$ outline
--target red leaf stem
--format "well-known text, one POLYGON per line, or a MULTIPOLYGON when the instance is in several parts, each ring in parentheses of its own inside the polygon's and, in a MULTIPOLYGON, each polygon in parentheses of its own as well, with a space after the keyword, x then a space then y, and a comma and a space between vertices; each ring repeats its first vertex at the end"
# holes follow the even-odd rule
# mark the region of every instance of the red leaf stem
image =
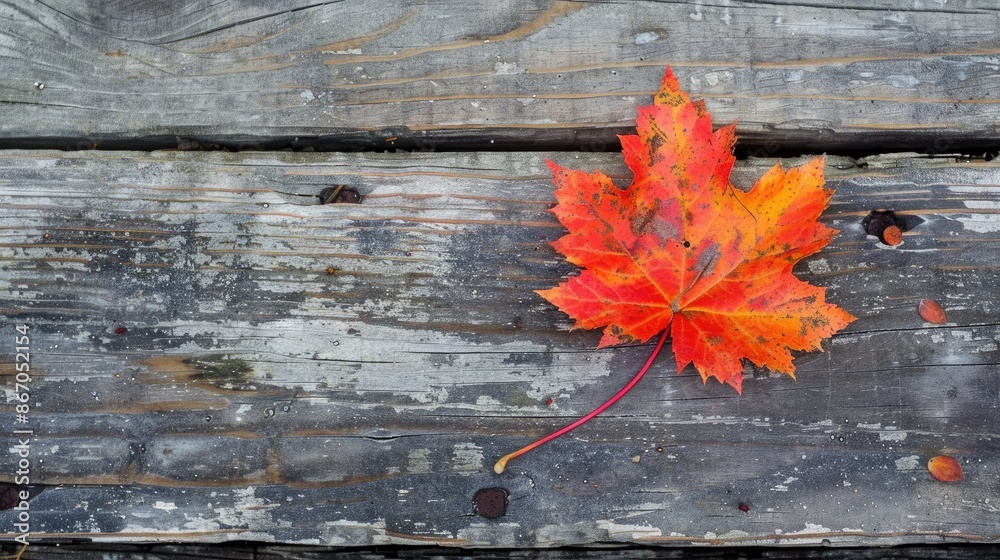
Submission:
POLYGON ((631 390, 636 385, 649 369, 660 352, 669 333, 669 329, 665 329, 661 334, 654 349, 642 368, 638 372, 627 384, 608 400, 591 412, 570 424, 516 451, 506 455, 496 462, 493 470, 500 475, 504 470, 508 461, 561 436, 575 429, 603 412, 631 390))

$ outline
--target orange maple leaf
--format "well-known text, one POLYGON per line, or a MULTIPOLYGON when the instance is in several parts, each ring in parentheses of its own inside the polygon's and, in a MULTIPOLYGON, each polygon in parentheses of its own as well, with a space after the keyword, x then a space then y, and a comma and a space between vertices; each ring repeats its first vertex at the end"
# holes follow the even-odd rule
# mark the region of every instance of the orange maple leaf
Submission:
POLYGON ((660 337, 654 353, 633 380, 602 407, 560 431, 502 459, 496 468, 499 473, 508 459, 578 426, 611 405, 643 376, 668 335, 672 338, 678 373, 692 362, 706 383, 711 376, 741 392, 743 360, 795 377, 791 351, 821 350, 820 342, 853 321, 852 315, 825 300, 825 289, 803 282, 791 273, 795 262, 822 249, 837 232, 817 222, 833 193, 824 186, 822 157, 787 171, 776 164, 747 193, 732 186, 729 177, 734 162, 735 124, 714 131, 703 101, 691 102, 668 67, 654 105, 638 108, 637 135, 620 136, 625 162, 634 174, 632 184, 622 191, 605 174, 568 170, 548 161, 555 176, 557 204, 552 210, 569 232, 552 246, 584 271, 558 286, 537 292, 576 320, 574 328, 605 328, 599 347, 660 337))

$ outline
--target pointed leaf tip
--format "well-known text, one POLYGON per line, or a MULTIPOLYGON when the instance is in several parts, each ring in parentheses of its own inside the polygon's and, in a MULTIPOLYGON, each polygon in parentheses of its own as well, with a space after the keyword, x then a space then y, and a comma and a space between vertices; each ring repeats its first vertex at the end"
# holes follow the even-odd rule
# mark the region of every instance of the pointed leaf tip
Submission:
POLYGON ((686 93, 681 90, 679 82, 669 66, 668 66, 665 71, 659 92, 654 96, 654 105, 665 105, 677 107, 683 106, 691 102, 686 93))

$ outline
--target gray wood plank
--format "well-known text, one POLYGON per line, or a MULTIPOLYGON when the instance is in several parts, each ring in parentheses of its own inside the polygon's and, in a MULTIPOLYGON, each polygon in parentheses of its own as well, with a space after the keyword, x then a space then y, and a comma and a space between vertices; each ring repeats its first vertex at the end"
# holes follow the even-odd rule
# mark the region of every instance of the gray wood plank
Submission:
POLYGON ((1 3, 3 41, 0 62, 0 144, 6 147, 56 146, 76 148, 181 146, 186 147, 443 150, 458 146, 482 148, 542 146, 599 151, 616 145, 616 134, 630 129, 636 105, 647 103, 667 65, 673 65, 686 89, 705 100, 717 123, 739 122, 738 134, 756 156, 786 149, 802 151, 922 149, 946 154, 970 146, 989 147, 999 139, 997 5, 987 0, 952 2, 772 2, 555 2, 547 0, 442 2, 355 0, 344 2, 138 2, 84 3, 62 0, 26 4, 8 0, 1 3))
MULTIPOLYGON (((747 368, 743 397, 688 370, 677 376, 668 351, 633 393, 593 423, 514 462, 501 477, 490 470, 496 458, 588 411, 615 392, 646 358, 651 345, 595 350, 599 332, 568 332, 568 319, 533 293, 575 271, 546 245, 563 231, 548 211, 553 191, 544 157, 581 169, 602 168, 623 185, 628 177, 617 154, 541 153, 371 154, 15 151, 0 153, 0 372, 4 380, 2 476, 13 478, 17 465, 15 428, 30 428, 31 539, 204 542, 236 539, 333 546, 400 544, 476 547, 540 547, 605 543, 746 545, 995 542, 1000 538, 1000 411, 1000 301, 1000 165, 899 155, 862 162, 829 157, 827 173, 836 194, 823 220, 842 232, 828 248, 796 269, 860 319, 817 352, 797 357, 798 381, 747 368), (888 207, 923 220, 896 249, 882 247, 859 225, 870 208, 888 207), (31 350, 30 411, 25 425, 15 415, 15 329, 27 324, 31 350), (478 489, 498 486, 511 492, 508 514, 493 521, 475 515, 471 499, 478 489), (950 486, 932 480, 923 465, 938 452, 960 458, 966 479, 950 486), (365 195, 361 204, 318 204, 317 192, 341 182, 365 195), (947 325, 925 324, 915 313, 919 298, 940 300, 950 314, 947 325)), ((746 186, 772 162, 741 162, 734 180, 746 186)), ((12 539, 17 510, 0 511, 0 537, 12 539)))
MULTIPOLYGON (((59 543, 34 545, 32 553, 24 555, 24 560, 40 557, 61 560, 85 560, 108 557, 118 560, 173 560, 179 557, 218 560, 390 560, 432 558, 436 560, 677 560, 744 560, 747 556, 748 550, 733 548, 709 548, 616 547, 612 549, 534 549, 530 550, 446 549, 439 547, 376 547, 369 549, 349 549, 303 545, 281 545, 258 543, 192 544, 140 544, 59 543)), ((993 560, 1000 551, 996 545, 961 545, 932 547, 916 546, 857 548, 818 548, 814 549, 770 547, 753 551, 754 557, 767 560, 993 560)))

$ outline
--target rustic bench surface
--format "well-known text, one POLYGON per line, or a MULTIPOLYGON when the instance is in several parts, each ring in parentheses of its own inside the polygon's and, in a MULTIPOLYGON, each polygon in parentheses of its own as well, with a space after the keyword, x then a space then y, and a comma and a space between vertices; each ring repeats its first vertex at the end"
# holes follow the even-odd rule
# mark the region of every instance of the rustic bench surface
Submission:
MULTIPOLYGON (((31 328, 33 481, 54 486, 32 500, 33 526, 40 534, 132 539, 259 539, 322 544, 436 543, 475 546, 544 546, 612 541, 687 543, 903 542, 925 539, 991 540, 997 536, 997 306, 998 272, 998 166, 902 158, 899 167, 847 168, 848 160, 831 158, 828 173, 836 194, 823 220, 842 232, 827 249, 798 268, 802 276, 828 288, 830 298, 860 317, 821 352, 798 357, 798 381, 749 370, 743 397, 688 370, 677 376, 668 355, 631 397, 573 436, 516 461, 502 477, 489 469, 497 457, 593 407, 616 390, 647 356, 650 346, 595 350, 598 333, 567 332, 568 320, 533 293, 574 270, 545 244, 562 231, 548 211, 552 191, 543 158, 626 178, 617 154, 410 154, 394 155, 47 152, 8 152, 0 161, 6 180, 3 195, 6 340, 13 344, 16 324, 31 328), (888 204, 922 220, 896 249, 882 247, 860 227, 867 209, 888 204), (509 515, 493 522, 473 515, 472 496, 479 488, 501 486, 512 494, 509 515), (961 457, 967 478, 957 486, 935 482, 923 465, 941 451, 961 457), (347 181, 365 195, 363 204, 315 204, 320 185, 347 181), (933 326, 917 317, 916 302, 923 297, 938 299, 949 312, 949 325, 933 326)), ((761 174, 762 164, 741 166, 740 180, 761 174)))
MULTIPOLYGON (((65 151, 21 148, 0 153, 0 370, 5 389, 0 534, 8 543, 20 534, 12 495, 21 448, 30 447, 30 540, 89 539, 110 543, 253 541, 331 546, 432 545, 505 548, 608 544, 703 545, 997 543, 1000 529, 1000 164, 940 153, 996 143, 996 37, 992 3, 922 8, 898 1, 882 11, 836 5, 637 3, 392 4, 357 2, 275 9, 195 3, 104 9, 53 1, 30 10, 4 3, 6 54, 0 61, 0 144, 6 147, 258 147, 259 151, 65 151), (827 288, 828 298, 860 318, 818 352, 796 356, 797 381, 747 366, 743 395, 675 367, 668 351, 630 396, 587 426, 512 463, 502 476, 491 472, 494 459, 596 407, 625 383, 649 355, 651 344, 596 350, 599 333, 568 330, 570 320, 534 293, 576 271, 547 245, 564 231, 549 211, 555 197, 545 158, 582 170, 601 169, 625 186, 630 177, 618 153, 594 153, 628 130, 636 105, 645 104, 668 63, 721 123, 737 119, 750 156, 855 149, 926 152, 826 159, 828 186, 837 191, 822 221, 841 232, 827 248, 795 269, 800 277, 827 288), (894 208, 914 225, 894 249, 865 234, 861 221, 874 208, 894 208), (16 353, 24 331, 30 340, 30 410, 19 424, 16 353), (945 485, 929 476, 925 462, 938 453, 956 456, 966 472, 962 482, 945 485), (472 505, 475 492, 493 486, 510 493, 506 515, 487 520, 472 505), (319 204, 321 193, 341 183, 363 196, 361 203, 319 204), (948 324, 926 324, 915 310, 924 297, 946 307, 948 324), (397 153, 272 151, 287 148, 407 148, 397 153)), ((745 188, 776 160, 754 157, 738 163, 734 182, 745 188)))

